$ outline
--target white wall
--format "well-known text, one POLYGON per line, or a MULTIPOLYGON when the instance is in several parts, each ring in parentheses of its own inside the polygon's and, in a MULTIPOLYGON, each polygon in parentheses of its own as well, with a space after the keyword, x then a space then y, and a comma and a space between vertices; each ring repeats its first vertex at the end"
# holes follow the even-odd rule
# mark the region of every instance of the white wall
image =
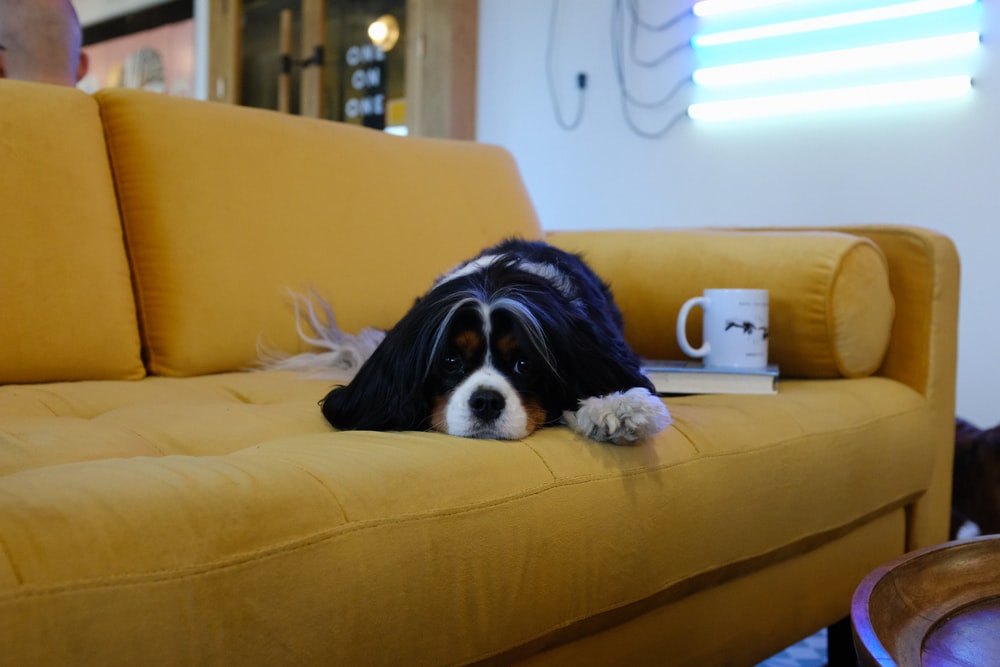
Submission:
MULTIPOLYGON (((566 117, 575 109, 574 74, 583 70, 588 76, 584 118, 576 131, 561 130, 554 119, 545 70, 551 0, 480 0, 478 139, 507 147, 516 157, 545 229, 670 226, 839 224, 869 222, 914 224, 939 230, 954 239, 962 260, 958 414, 984 428, 1000 422, 1000 296, 1000 78, 1000 45, 994 41, 1000 27, 1000 13, 994 3, 983 3, 983 42, 975 61, 975 91, 961 100, 909 108, 701 126, 685 118, 659 140, 640 139, 625 124, 611 57, 612 0, 561 0, 553 53, 559 95, 566 117)), ((653 96, 675 79, 686 63, 679 60, 663 71, 638 82, 653 96)), ((643 0, 637 2, 650 22, 683 7, 683 3, 643 0)), ((640 119, 648 129, 656 129, 685 108, 680 98, 673 107, 640 119)))

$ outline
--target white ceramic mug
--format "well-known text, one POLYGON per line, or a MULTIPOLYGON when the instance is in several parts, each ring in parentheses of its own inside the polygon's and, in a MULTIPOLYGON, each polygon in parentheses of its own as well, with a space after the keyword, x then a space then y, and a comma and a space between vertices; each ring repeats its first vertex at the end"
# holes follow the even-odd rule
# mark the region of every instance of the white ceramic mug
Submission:
POLYGON ((768 291, 763 289, 706 289, 702 296, 689 298, 680 309, 677 324, 677 339, 683 353, 695 358, 703 358, 704 366, 722 368, 762 368, 767 366, 769 309, 768 291), (703 344, 698 348, 693 348, 687 340, 686 331, 687 316, 695 305, 703 308, 703 344))

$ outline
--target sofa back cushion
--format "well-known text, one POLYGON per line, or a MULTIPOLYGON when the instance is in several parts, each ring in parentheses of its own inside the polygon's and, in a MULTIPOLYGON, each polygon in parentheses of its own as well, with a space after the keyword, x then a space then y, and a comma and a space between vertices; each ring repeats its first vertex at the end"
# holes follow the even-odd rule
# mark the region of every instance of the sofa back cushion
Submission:
POLYGON ((0 227, 0 302, 4 311, 0 320, 0 384, 93 379, 131 379, 143 376, 135 306, 112 179, 97 105, 91 97, 75 89, 3 80, 0 84, 0 162, 4 167, 0 185, 2 208, 0 227))
POLYGON ((540 237, 538 221, 511 156, 499 148, 460 142, 394 137, 368 129, 252 109, 178 99, 127 90, 98 92, 134 271, 144 338, 152 373, 179 376, 242 369, 256 361, 258 342, 286 352, 302 351, 287 290, 314 289, 332 304, 342 330, 391 326, 438 275, 483 247, 511 235, 540 237))

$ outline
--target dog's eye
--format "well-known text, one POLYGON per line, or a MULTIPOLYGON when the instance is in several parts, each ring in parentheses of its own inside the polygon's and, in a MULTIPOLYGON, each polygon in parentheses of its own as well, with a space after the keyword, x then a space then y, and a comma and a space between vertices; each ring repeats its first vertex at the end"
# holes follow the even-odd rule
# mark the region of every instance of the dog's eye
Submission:
POLYGON ((457 374, 462 372, 463 368, 463 363, 461 357, 454 355, 449 355, 444 358, 442 362, 442 368, 445 373, 450 374, 457 374))
POLYGON ((516 374, 523 375, 530 373, 532 366, 530 361, 526 359, 518 359, 514 364, 513 369, 516 374))

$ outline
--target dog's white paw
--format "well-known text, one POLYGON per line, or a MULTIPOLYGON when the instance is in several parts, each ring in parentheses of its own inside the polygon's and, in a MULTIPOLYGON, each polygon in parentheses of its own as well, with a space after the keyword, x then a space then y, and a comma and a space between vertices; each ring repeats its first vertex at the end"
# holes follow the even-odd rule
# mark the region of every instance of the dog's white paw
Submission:
POLYGON ((609 442, 620 445, 631 444, 660 432, 673 422, 669 412, 662 400, 644 388, 636 387, 624 392, 617 392, 603 396, 592 397, 581 400, 577 410, 564 412, 564 418, 571 429, 584 436, 600 442, 609 442))

